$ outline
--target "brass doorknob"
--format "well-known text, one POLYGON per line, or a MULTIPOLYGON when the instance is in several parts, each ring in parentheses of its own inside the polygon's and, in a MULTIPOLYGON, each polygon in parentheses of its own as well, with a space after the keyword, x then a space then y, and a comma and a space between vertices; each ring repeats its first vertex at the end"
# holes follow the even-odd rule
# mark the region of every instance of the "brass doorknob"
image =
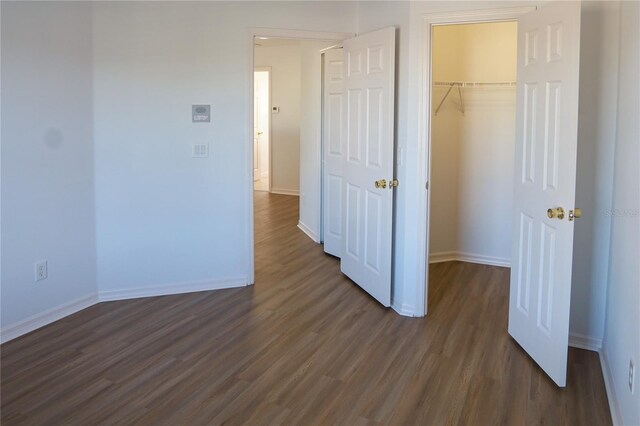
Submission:
POLYGON ((547 215, 549 219, 551 219, 556 218, 561 220, 564 219, 565 213, 564 209, 561 207, 557 207, 555 208, 551 208, 547 210, 547 215))
POLYGON ((382 179, 375 181, 375 187, 378 188, 386 188, 387 184, 387 182, 385 179, 382 179))
POLYGON ((568 215, 568 219, 569 221, 573 221, 575 218, 579 218, 582 216, 582 212, 580 208, 575 208, 575 210, 570 210, 568 215))

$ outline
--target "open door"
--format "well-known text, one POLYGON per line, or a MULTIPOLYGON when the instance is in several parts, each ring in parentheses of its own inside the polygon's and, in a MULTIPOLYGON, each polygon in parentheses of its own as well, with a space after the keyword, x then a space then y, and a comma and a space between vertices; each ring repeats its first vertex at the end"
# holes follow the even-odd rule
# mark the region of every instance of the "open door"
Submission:
POLYGON ((548 4, 531 13, 522 16, 518 23, 518 55, 515 177, 514 218, 509 314, 509 333, 559 386, 566 386, 566 378, 572 266, 573 234, 574 230, 579 70, 580 28, 580 2, 557 2, 548 4))
POLYGON ((341 271, 385 306, 391 306, 391 272, 393 205, 394 120, 395 52, 395 28, 390 27, 353 38, 344 42, 345 80, 345 96, 346 104, 342 115, 346 130, 343 160, 343 176, 344 186, 342 191, 344 232, 342 244, 341 271))
POLYGON ((343 125, 344 101, 344 61, 342 49, 331 49, 324 52, 323 69, 323 205, 323 230, 324 252, 337 257, 342 257, 342 222, 343 158, 346 130, 343 125))

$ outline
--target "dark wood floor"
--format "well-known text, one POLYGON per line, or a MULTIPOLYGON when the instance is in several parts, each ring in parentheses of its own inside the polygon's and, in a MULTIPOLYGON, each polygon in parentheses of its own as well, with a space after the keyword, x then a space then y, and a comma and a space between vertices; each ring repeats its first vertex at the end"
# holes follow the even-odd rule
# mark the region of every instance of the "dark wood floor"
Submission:
POLYGON ((430 310, 428 318, 406 318, 383 308, 340 273, 337 259, 327 256, 297 228, 298 197, 256 193, 256 283, 254 287, 104 303, 95 306, 1 346, 2 425, 75 424, 265 424, 309 425, 314 424, 493 424, 610 425, 609 411, 597 353, 570 349, 568 388, 558 389, 507 334, 508 269, 460 263, 435 264, 431 268, 430 310))

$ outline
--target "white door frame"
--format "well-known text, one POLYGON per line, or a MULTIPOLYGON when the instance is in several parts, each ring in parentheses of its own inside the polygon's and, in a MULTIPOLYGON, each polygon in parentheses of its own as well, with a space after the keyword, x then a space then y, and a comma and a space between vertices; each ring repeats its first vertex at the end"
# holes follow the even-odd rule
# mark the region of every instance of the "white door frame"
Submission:
MULTIPOLYGON (((247 272, 248 276, 248 285, 253 285, 255 281, 254 225, 254 207, 253 160, 253 118, 254 91, 253 87, 254 69, 254 45, 256 37, 269 37, 274 38, 340 42, 356 35, 351 33, 313 31, 286 29, 260 28, 249 28, 247 39, 247 54, 246 79, 245 84, 248 89, 245 98, 245 108, 246 112, 245 123, 245 165, 246 169, 245 196, 245 201, 247 208, 247 218, 245 223, 246 245, 248 256, 247 272)), ((317 181, 321 182, 321 174, 317 181)), ((320 151, 318 158, 322 159, 320 151)), ((317 118, 321 120, 321 116, 317 118)))
POLYGON ((272 116, 271 112, 272 100, 272 83, 271 79, 272 73, 272 67, 269 66, 265 67, 255 67, 253 72, 267 72, 268 76, 268 105, 269 109, 268 116, 268 132, 267 136, 268 144, 268 166, 267 164, 269 180, 268 192, 271 192, 272 186, 272 181, 271 177, 272 169, 272 146, 271 142, 272 136, 272 116))
POLYGON ((419 140, 418 155, 419 162, 418 179, 418 187, 426 189, 418 191, 418 234, 424 238, 418 238, 417 257, 417 299, 416 315, 421 316, 427 315, 428 303, 428 270, 430 207, 431 190, 427 186, 430 181, 431 143, 432 68, 431 57, 432 27, 440 25, 491 22, 510 21, 517 21, 519 16, 536 10, 535 6, 518 7, 483 10, 465 10, 422 15, 422 35, 421 35, 419 92, 418 127, 419 140))

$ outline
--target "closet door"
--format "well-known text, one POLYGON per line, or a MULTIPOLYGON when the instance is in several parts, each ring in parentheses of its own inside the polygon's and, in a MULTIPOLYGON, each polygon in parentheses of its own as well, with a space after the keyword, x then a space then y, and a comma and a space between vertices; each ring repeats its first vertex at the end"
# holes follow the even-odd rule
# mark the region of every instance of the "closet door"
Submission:
POLYGON ((555 2, 541 7, 536 11, 523 16, 518 23, 518 54, 515 185, 511 281, 510 286, 509 333, 559 386, 565 386, 566 382, 574 220, 579 214, 574 205, 575 197, 580 34, 580 2, 555 2))
POLYGON ((343 236, 342 225, 343 158, 346 130, 343 119, 344 105, 344 61, 342 49, 333 49, 324 52, 323 93, 323 229, 324 252, 337 257, 342 257, 342 240, 343 236))
POLYGON ((394 123, 395 51, 395 28, 391 27, 362 35, 344 42, 345 78, 345 104, 343 119, 346 126, 345 151, 343 157, 343 232, 341 266, 341 271, 386 307, 391 305, 391 272, 393 205, 394 123))

